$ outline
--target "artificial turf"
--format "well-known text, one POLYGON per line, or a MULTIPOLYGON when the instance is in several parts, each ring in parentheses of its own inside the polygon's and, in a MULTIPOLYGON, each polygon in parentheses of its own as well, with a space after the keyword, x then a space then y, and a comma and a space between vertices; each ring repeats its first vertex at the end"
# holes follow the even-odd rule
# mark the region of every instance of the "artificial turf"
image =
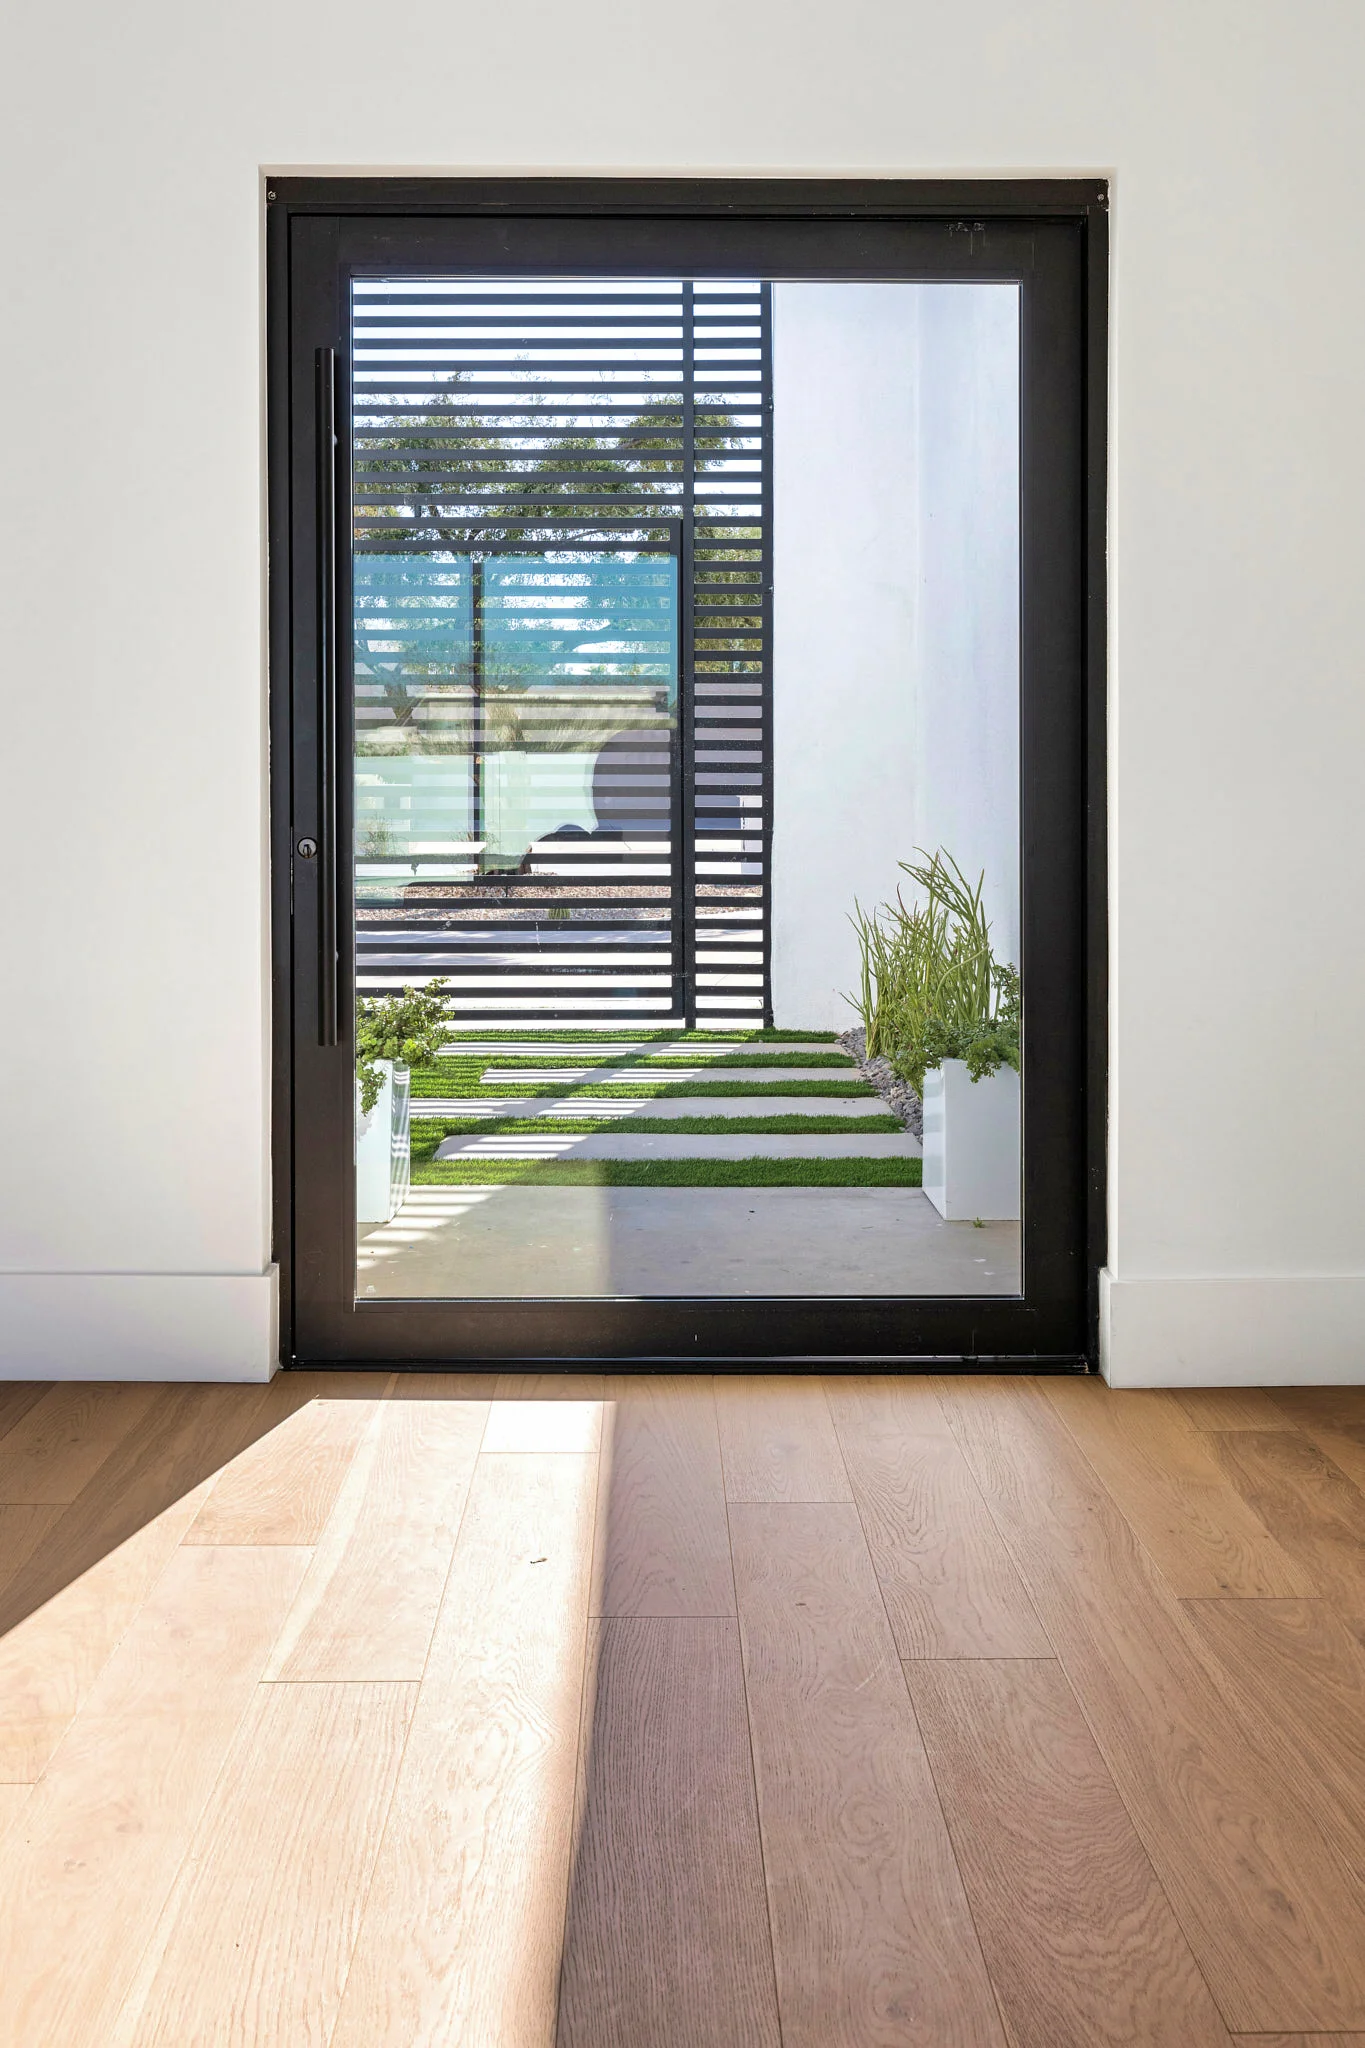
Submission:
POLYGON ((788 1115, 741 1117, 730 1116, 657 1118, 642 1116, 601 1119, 586 1115, 579 1117, 413 1117, 413 1135, 435 1129, 443 1136, 569 1134, 587 1136, 620 1132, 680 1136, 703 1135, 817 1135, 902 1134, 903 1126, 890 1115, 857 1116, 788 1115))
POLYGON ((696 1031, 619 1029, 618 1038, 651 1050, 624 1054, 601 1051, 602 1034, 569 1028, 545 1029, 528 1024, 516 1030, 495 1027, 454 1032, 435 1062, 412 1071, 412 1184, 668 1187, 920 1186, 919 1158, 664 1160, 512 1160, 436 1161, 435 1148, 447 1136, 607 1135, 617 1132, 670 1135, 842 1135, 899 1133, 902 1125, 886 1113, 852 1117, 792 1115, 664 1118, 422 1116, 420 1104, 427 1098, 485 1100, 512 1087, 524 1099, 631 1101, 676 1098, 790 1096, 881 1101, 872 1087, 856 1075, 843 1052, 804 1054, 765 1051, 785 1044, 837 1044, 834 1032, 783 1030, 696 1031), (629 1068, 640 1078, 616 1082, 595 1081, 592 1071, 574 1083, 523 1083, 518 1072, 547 1064, 545 1054, 522 1051, 522 1044, 574 1048, 577 1065, 598 1070, 629 1068), (705 1079, 666 1079, 670 1057, 685 1061, 689 1049, 717 1043, 754 1048, 721 1055, 707 1062, 705 1079), (771 1068, 774 1079, 755 1082, 708 1078, 711 1068, 771 1068), (783 1068, 830 1068, 831 1079, 783 1079, 783 1068), (472 1042, 497 1049, 476 1055, 460 1053, 459 1047, 472 1042))
POLYGON ((862 1158, 791 1160, 761 1158, 717 1161, 667 1160, 633 1162, 604 1160, 437 1162, 413 1144, 412 1183, 416 1186, 449 1185, 500 1185, 664 1187, 920 1187, 921 1161, 917 1156, 903 1159, 862 1158))
MULTIPOLYGON (((845 1054, 814 1053, 810 1054, 777 1052, 770 1054, 741 1053, 717 1055, 705 1061, 705 1070, 736 1068, 774 1070, 812 1068, 852 1071, 852 1063, 845 1054)), ((670 1052, 632 1055, 600 1055, 575 1059, 575 1067, 628 1067, 646 1071, 667 1071, 672 1063, 695 1067, 696 1061, 681 1054, 675 1062, 670 1052)), ((548 1064, 543 1056, 514 1055, 500 1050, 480 1060, 458 1061, 454 1063, 481 1066, 492 1072, 516 1071, 519 1066, 542 1067, 548 1064)))

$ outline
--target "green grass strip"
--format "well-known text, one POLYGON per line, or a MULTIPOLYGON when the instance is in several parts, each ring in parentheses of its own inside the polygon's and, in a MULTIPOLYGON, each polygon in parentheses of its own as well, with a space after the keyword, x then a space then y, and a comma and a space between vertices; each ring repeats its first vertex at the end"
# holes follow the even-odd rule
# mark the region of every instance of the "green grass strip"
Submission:
MULTIPOLYGON (((719 1055, 705 1061, 705 1070, 739 1068, 781 1071, 787 1068, 808 1068, 852 1071, 852 1063, 846 1055, 819 1053, 807 1055, 778 1053, 769 1055, 735 1054, 719 1055)), ((683 1056, 676 1060, 670 1055, 602 1056, 575 1060, 575 1067, 613 1068, 619 1067, 646 1072, 667 1071, 671 1065, 693 1065, 683 1056)), ((488 1057, 487 1070, 495 1074, 514 1073, 523 1067, 545 1067, 545 1058, 524 1057, 512 1058, 502 1052, 488 1057)), ((473 1065, 479 1062, 458 1062, 473 1065)))
POLYGON ((880 1100, 875 1090, 860 1080, 833 1079, 774 1082, 703 1081, 576 1084, 522 1083, 511 1089, 512 1075, 498 1089, 441 1075, 432 1080, 414 1075, 412 1094, 414 1104, 426 1098, 477 1099, 513 1092, 521 1099, 556 1099, 643 1100, 673 1098, 748 1097, 758 1100, 768 1097, 880 1100))
POLYGON ((433 1129, 442 1136, 569 1134, 588 1136, 627 1133, 674 1135, 816 1135, 903 1134, 903 1127, 891 1116, 822 1116, 814 1114, 738 1117, 729 1116, 657 1118, 638 1116, 604 1119, 590 1117, 482 1118, 460 1117, 412 1118, 414 1140, 433 1129))
POLYGON ((770 1029, 738 1030, 729 1032, 699 1029, 677 1034, 681 1043, 731 1042, 802 1043, 838 1043, 839 1034, 831 1031, 818 1030, 770 1029))
POLYGON ((480 1185, 687 1187, 919 1187, 921 1171, 920 1158, 805 1160, 758 1159, 709 1161, 679 1160, 638 1161, 466 1162, 420 1160, 413 1155, 412 1185, 480 1185))

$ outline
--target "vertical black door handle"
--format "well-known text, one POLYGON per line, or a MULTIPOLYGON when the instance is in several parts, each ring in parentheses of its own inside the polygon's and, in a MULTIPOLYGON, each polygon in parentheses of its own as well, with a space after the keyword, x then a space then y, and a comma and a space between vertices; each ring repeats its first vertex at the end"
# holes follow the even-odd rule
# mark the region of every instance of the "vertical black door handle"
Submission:
POLYGON ((337 1045, 339 990, 337 807, 337 767, 338 595, 336 358, 332 347, 319 347, 316 354, 316 423, 318 546, 318 840, 319 1043, 325 1048, 337 1045))

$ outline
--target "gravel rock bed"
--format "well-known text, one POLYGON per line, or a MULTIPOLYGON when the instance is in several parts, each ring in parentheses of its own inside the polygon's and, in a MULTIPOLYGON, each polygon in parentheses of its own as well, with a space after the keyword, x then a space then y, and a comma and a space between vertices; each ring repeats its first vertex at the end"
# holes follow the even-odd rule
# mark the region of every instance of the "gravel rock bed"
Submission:
POLYGON ((887 1060, 879 1056, 869 1061, 865 1057, 865 1034, 862 1027, 856 1027, 840 1035, 838 1042, 852 1057, 861 1076, 878 1092, 890 1110, 915 1137, 922 1140, 923 1124, 921 1100, 895 1072, 887 1060))

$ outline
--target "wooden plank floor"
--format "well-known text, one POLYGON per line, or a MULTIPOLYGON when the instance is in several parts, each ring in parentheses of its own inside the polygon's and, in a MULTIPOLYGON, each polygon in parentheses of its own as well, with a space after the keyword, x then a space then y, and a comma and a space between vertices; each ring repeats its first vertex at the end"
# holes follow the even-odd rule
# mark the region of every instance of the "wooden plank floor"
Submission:
POLYGON ((1365 1390, 1113 1394, 1093 1380, 564 1374, 284 1375, 269 1387, 0 1386, 0 2048, 890 2048, 1365 2048, 1365 1390))

